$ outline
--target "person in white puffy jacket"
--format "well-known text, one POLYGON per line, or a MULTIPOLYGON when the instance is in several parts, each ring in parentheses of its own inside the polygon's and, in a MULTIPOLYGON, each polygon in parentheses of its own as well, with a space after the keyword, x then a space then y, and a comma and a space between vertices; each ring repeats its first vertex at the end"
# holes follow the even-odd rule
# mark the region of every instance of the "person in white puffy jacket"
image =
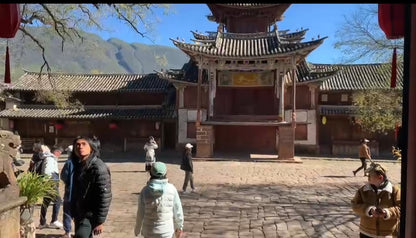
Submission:
POLYGON ((157 148, 158 150, 158 146, 153 136, 150 136, 148 142, 144 145, 144 149, 146 153, 145 164, 145 169, 146 171, 150 171, 151 166, 156 162, 155 151, 157 148))
POLYGON ((151 177, 146 186, 141 190, 138 202, 138 208, 135 228, 134 230, 135 236, 142 235, 146 238, 172 238, 173 236, 180 237, 182 233, 184 219, 181 201, 177 190, 173 184, 169 183, 166 177, 167 168, 163 162, 155 162, 150 170, 151 177))

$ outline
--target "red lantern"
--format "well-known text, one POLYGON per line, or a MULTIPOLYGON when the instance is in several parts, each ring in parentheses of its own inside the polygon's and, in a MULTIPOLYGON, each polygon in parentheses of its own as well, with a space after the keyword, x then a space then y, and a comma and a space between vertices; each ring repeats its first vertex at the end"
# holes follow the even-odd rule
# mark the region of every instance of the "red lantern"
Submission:
POLYGON ((57 123, 56 125, 55 123, 55 127, 57 130, 61 130, 63 128, 63 124, 59 123, 57 123))
POLYGON ((112 122, 110 123, 109 124, 109 129, 117 129, 118 127, 117 123, 113 122, 112 122))
MULTIPOLYGON (((19 8, 19 4, 0 4, 0 38, 13 38, 19 28, 21 20, 20 12, 19 8)), ((5 66, 4 83, 11 83, 10 68, 9 49, 7 44, 6 49, 5 66)))
POLYGON ((20 25, 21 19, 19 7, 19 4, 0 4, 0 38, 13 38, 15 35, 20 25))
POLYGON ((378 20, 380 27, 386 35, 387 39, 396 39, 404 37, 405 29, 405 4, 378 4, 378 20))
MULTIPOLYGON (((378 19, 380 27, 385 33, 387 39, 396 39, 404 37, 405 29, 405 4, 378 4, 378 19)), ((397 75, 396 48, 394 48, 392 60, 391 88, 395 88, 396 86, 397 75)))

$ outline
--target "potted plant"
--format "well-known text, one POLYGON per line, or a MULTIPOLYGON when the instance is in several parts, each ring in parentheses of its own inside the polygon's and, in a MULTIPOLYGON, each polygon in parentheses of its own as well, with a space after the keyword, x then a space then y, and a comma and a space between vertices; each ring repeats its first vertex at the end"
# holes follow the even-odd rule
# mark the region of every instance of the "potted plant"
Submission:
POLYGON ((33 219, 33 214, 35 205, 40 202, 42 198, 47 197, 53 197, 57 195, 57 192, 55 188, 55 181, 51 180, 48 176, 40 175, 33 173, 29 172, 25 172, 18 177, 17 180, 20 191, 19 195, 27 198, 26 202, 20 206, 20 220, 22 237, 29 238, 35 238, 35 230, 36 230, 33 219))

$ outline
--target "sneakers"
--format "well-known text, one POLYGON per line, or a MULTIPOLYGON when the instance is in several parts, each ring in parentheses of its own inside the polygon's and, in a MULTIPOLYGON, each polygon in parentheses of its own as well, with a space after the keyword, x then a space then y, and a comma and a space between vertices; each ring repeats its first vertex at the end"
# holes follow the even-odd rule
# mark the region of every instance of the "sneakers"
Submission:
POLYGON ((45 222, 45 224, 39 224, 37 228, 37 229, 41 229, 48 228, 48 226, 45 222))
POLYGON ((57 220, 55 222, 51 222, 50 226, 49 227, 49 228, 56 229, 61 229, 63 228, 63 224, 57 220))
POLYGON ((184 190, 182 192, 183 194, 187 194, 191 192, 190 191, 184 190))
POLYGON ((197 188, 195 188, 193 189, 192 190, 193 193, 197 191, 197 188))
POLYGON ((72 237, 70 233, 66 233, 59 238, 71 238, 72 237))

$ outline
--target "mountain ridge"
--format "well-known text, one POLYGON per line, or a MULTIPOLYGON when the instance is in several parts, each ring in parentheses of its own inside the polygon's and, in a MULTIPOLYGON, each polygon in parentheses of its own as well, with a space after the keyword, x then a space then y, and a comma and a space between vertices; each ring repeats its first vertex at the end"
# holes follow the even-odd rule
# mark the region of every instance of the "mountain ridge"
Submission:
MULTIPOLYGON (((85 32, 81 32, 83 39, 73 37, 74 40, 66 39, 64 43, 63 52, 61 39, 52 29, 43 27, 26 27, 26 30, 33 34, 45 48, 46 58, 51 68, 51 72, 58 73, 113 73, 118 74, 122 73, 143 74, 154 73, 155 70, 168 69, 177 69, 182 67, 190 58, 178 48, 160 45, 148 45, 136 42, 132 43, 128 43, 120 39, 113 37, 106 40, 102 39, 99 35, 85 32)), ((14 39, 9 39, 9 46, 12 81, 16 80, 19 77, 26 71, 40 72, 43 61, 41 53, 41 48, 33 41, 29 37, 25 36, 19 31, 14 39)), ((6 46, 6 39, 0 39, 0 75, 4 74, 4 54, 6 46)), ((45 66, 42 72, 46 72, 45 66)))

